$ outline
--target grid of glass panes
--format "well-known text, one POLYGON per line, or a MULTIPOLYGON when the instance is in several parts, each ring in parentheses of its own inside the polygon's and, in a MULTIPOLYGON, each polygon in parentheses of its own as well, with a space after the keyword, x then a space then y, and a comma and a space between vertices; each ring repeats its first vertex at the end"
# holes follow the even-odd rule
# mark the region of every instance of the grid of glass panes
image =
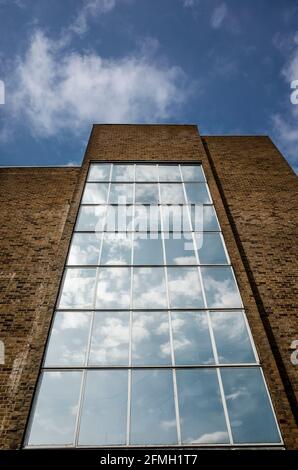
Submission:
POLYGON ((91 163, 71 244, 31 417, 27 440, 27 446, 89 446, 186 445, 281 445, 281 438, 247 322, 242 303, 202 167, 198 164, 127 164, 91 163))

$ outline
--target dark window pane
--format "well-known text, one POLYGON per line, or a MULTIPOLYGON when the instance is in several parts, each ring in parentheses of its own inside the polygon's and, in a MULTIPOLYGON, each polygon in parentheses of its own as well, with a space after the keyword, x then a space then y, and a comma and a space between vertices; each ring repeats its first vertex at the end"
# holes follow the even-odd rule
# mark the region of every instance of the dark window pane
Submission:
POLYGON ((133 268, 134 277, 133 282, 133 309, 150 309, 167 308, 167 302, 165 282, 165 275, 164 268, 146 268, 133 268))
POLYGON ((197 365, 214 363, 212 348, 208 326, 207 315, 205 312, 171 312, 172 321, 173 341, 174 346, 175 364, 178 365, 197 365))
POLYGON ((191 370, 176 370, 181 429, 182 442, 186 444, 206 444, 229 443, 229 439, 224 414, 218 383, 216 370, 189 369, 191 370))
POLYGON ((94 317, 91 342, 91 346, 89 358, 89 365, 128 365, 129 339, 129 312, 95 312, 94 317))
POLYGON ((90 167, 88 177, 88 181, 109 181, 111 165, 109 164, 108 164, 95 163, 90 165, 90 167))
POLYGON ((199 276, 198 269, 194 267, 190 268, 180 267, 178 268, 167 268, 168 274, 168 282, 171 308, 203 308, 204 304, 202 295, 202 291, 199 276))
POLYGON ((69 371, 65 372, 59 371, 52 371, 42 373, 41 385, 38 391, 36 404, 34 410, 28 445, 70 445, 74 443, 75 426, 77 413, 81 381, 81 372, 75 371, 69 371))
POLYGON ((81 268, 83 269, 70 268, 66 269, 66 270, 59 302, 59 308, 68 309, 92 308, 93 307, 96 272, 96 268, 81 268))
POLYGON ((202 183, 185 183, 187 198, 189 204, 202 204, 211 203, 210 198, 208 193, 206 184, 202 183))
POLYGON ((99 273, 96 303, 96 308, 103 309, 126 309, 130 308, 130 268, 101 268, 99 273))
POLYGON ((67 263, 69 265, 94 265, 98 264, 101 241, 101 234, 97 233, 77 233, 73 235, 71 243, 70 250, 67 263))
POLYGON ((86 184, 82 200, 82 204, 105 204, 107 201, 108 188, 108 184, 104 183, 86 183, 86 184))
POLYGON ((199 256, 199 260, 201 264, 227 264, 228 262, 220 233, 200 233, 195 235, 198 252, 199 256))
POLYGON ((241 308, 242 304, 240 296, 232 271, 231 267, 223 267, 213 268, 205 267, 201 269, 207 302, 207 306, 211 308, 241 308))
POLYGON ((130 444, 164 444, 177 444, 177 436, 174 400, 172 370, 132 370, 132 377, 131 421, 131 431, 130 444))
POLYGON ((105 233, 104 235, 100 263, 102 265, 126 265, 131 264, 131 244, 132 246, 131 234, 121 233, 105 233))
POLYGON ((133 264, 140 265, 160 265, 164 264, 162 239, 160 234, 154 234, 157 238, 153 238, 153 234, 145 233, 134 234, 133 257, 133 264))
POLYGON ((216 343, 219 361, 221 363, 228 363, 232 364, 243 363, 255 363, 255 357, 252 348, 249 336, 242 312, 210 312, 211 321, 216 343))
POLYGON ((133 312, 132 337, 132 365, 171 365, 170 337, 169 336, 169 321, 167 312, 133 312))
POLYGON ((46 358, 45 362, 46 366, 59 366, 72 365, 83 366, 85 363, 90 327, 91 316, 91 312, 56 312, 55 317, 51 331, 49 343, 46 354, 46 358))
POLYGON ((122 445, 126 443, 127 398, 128 382, 128 374, 127 370, 98 370, 96 371, 88 371, 87 376, 85 393, 80 427, 79 442, 80 445, 122 445))
POLYGON ((280 442, 280 438, 261 372, 259 368, 224 368, 221 372, 226 399, 232 430, 233 437, 235 443, 276 443, 280 442))

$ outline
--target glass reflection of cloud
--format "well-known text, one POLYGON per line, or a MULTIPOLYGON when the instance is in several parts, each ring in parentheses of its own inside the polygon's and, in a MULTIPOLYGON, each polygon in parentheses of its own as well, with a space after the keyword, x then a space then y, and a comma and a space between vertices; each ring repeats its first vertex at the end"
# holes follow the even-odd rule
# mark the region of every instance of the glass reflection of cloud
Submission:
POLYGON ((211 308, 241 308, 242 304, 240 296, 230 267, 214 268, 204 267, 202 270, 203 283, 205 290, 207 302, 207 306, 211 308))
POLYGON ((130 308, 130 268, 121 268, 103 268, 99 270, 98 283, 96 301, 96 307, 101 309, 110 308, 130 308))

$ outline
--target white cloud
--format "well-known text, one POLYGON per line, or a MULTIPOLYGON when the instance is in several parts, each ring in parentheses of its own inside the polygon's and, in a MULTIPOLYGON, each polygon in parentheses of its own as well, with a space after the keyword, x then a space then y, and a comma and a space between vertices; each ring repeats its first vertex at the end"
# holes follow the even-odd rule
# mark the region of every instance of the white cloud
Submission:
POLYGON ((143 46, 141 52, 118 59, 104 59, 94 52, 85 53, 69 52, 65 43, 51 40, 42 31, 37 31, 32 37, 24 57, 18 59, 16 68, 13 74, 14 88, 10 94, 10 104, 14 117, 29 127, 33 135, 47 137, 66 130, 76 134, 95 122, 152 122, 167 118, 173 114, 177 106, 182 103, 187 95, 184 72, 178 67, 159 63, 150 49, 148 56, 143 46))
POLYGON ((183 6, 186 8, 190 8, 195 6, 198 2, 198 0, 182 0, 183 6))
POLYGON ((222 24, 226 17, 227 17, 228 11, 227 7, 225 3, 223 3, 214 9, 214 10, 211 16, 211 25, 214 29, 218 29, 222 24))
POLYGON ((88 23, 90 19, 109 12, 114 9, 116 4, 116 0, 88 0, 83 2, 83 4, 79 12, 74 21, 70 27, 70 30, 78 34, 84 34, 88 29, 88 23))
POLYGON ((288 101, 284 112, 274 114, 272 117, 273 128, 277 136, 279 145, 282 151, 287 154, 295 170, 298 172, 298 105, 292 104, 290 99, 291 97, 292 90, 290 86, 293 80, 298 80, 298 60, 297 33, 293 37, 292 48, 294 44, 294 48, 290 54, 290 58, 282 69, 281 73, 288 85, 288 101))

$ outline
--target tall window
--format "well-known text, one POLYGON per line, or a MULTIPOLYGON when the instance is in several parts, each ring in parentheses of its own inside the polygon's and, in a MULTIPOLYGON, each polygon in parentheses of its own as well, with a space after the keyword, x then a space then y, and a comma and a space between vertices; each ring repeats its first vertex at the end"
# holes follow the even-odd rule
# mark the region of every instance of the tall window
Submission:
POLYGON ((281 439, 270 400, 248 326, 242 302, 201 164, 125 164, 91 163, 70 247, 38 387, 35 395, 26 441, 27 446, 68 446, 207 445, 279 445, 281 439))

